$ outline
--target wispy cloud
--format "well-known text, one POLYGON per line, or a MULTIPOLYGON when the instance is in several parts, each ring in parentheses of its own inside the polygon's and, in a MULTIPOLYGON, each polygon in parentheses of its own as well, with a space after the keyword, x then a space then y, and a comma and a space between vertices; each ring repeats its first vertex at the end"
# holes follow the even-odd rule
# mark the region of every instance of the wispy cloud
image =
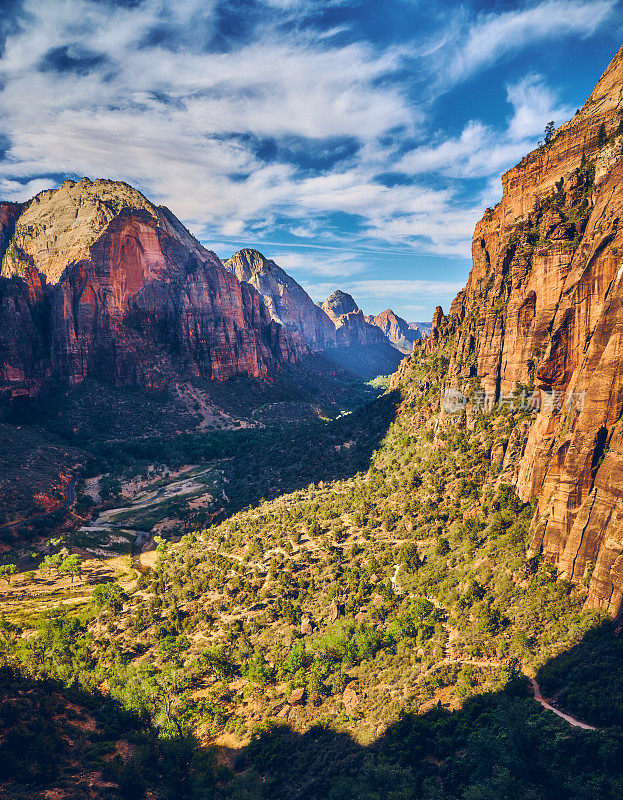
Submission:
MULTIPOLYGON (((320 4, 326 17, 340 6, 340 23, 325 23, 314 0, 257 0, 243 6, 223 0, 194 0, 165 4, 158 0, 127 3, 90 0, 25 0, 4 5, 0 14, 10 18, 0 56, 0 132, 5 152, 0 159, 0 192, 5 198, 22 200, 70 175, 124 179, 170 208, 209 244, 237 241, 240 245, 276 241, 278 231, 309 249, 299 259, 292 244, 282 258, 293 272, 349 280, 365 271, 363 254, 392 249, 467 259, 474 222, 500 189, 496 176, 532 148, 549 118, 559 122, 571 114, 548 77, 530 71, 507 86, 506 118, 495 122, 464 118, 460 131, 448 136, 434 116, 435 100, 453 87, 530 44, 591 35, 614 16, 614 0, 544 0, 508 10, 473 13, 466 5, 440 4, 429 15, 429 28, 400 31, 396 37, 355 34, 367 4, 332 0, 320 4)), ((429 298, 422 284, 385 282, 391 292, 414 291, 429 298)), ((360 282, 356 291, 382 293, 381 284, 360 282)), ((443 291, 437 282, 431 292, 443 291)))
POLYGON ((354 254, 334 254, 329 256, 315 252, 290 252, 276 249, 271 254, 271 258, 290 274, 308 282, 310 276, 317 276, 332 277, 342 281, 362 271, 364 267, 354 254))
POLYGON ((479 177, 493 175, 514 164, 527 152, 534 147, 536 138, 542 135, 546 124, 551 120, 559 125, 573 114, 571 107, 559 104, 556 94, 545 82, 542 76, 530 73, 518 82, 507 86, 507 97, 514 110, 506 129, 500 130, 476 120, 470 120, 458 137, 448 138, 433 146, 421 146, 409 152, 397 163, 396 168, 411 174, 431 173, 436 172, 452 177, 479 177))
POLYGON ((571 34, 588 37, 609 18, 617 4, 615 0, 547 0, 539 3, 532 3, 520 9, 491 13, 480 13, 475 20, 467 18, 464 25, 457 29, 456 51, 447 62, 444 79, 454 81, 465 80, 477 71, 492 64, 509 53, 516 52, 529 44, 536 44, 545 40, 561 39, 571 34))

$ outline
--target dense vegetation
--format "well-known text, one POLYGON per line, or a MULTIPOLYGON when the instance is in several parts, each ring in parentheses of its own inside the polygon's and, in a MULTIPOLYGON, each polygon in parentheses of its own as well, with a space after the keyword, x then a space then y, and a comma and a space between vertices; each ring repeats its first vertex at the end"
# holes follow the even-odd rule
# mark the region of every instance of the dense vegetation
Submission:
MULTIPOLYGON (((107 487, 156 463, 170 467, 211 460, 229 499, 213 523, 158 540, 157 558, 147 566, 136 558, 134 578, 92 585, 88 601, 41 613, 36 619, 8 615, 0 621, 0 655, 11 681, 49 682, 105 705, 132 752, 117 760, 117 795, 140 798, 148 786, 160 797, 301 798, 403 798, 484 800, 504 798, 619 798, 623 789, 623 696, 620 683, 621 648, 610 623, 584 608, 586 589, 558 579, 552 566, 538 557, 525 561, 533 507, 518 499, 511 485, 531 410, 498 406, 485 413, 437 415, 451 342, 429 355, 413 356, 396 389, 354 413, 337 419, 261 431, 237 431, 97 445, 92 465, 109 473, 107 487), (538 671, 545 693, 557 693, 562 706, 605 727, 599 731, 577 731, 533 702, 525 675, 538 671), (212 741, 236 749, 219 768, 205 743, 212 741), (605 660, 607 684, 600 683, 605 660)), ((54 736, 36 758, 53 759, 54 736)), ((45 765, 28 781, 45 781, 45 765)), ((27 752, 36 740, 24 733, 27 752)), ((477 379, 462 388, 475 393, 477 379)))

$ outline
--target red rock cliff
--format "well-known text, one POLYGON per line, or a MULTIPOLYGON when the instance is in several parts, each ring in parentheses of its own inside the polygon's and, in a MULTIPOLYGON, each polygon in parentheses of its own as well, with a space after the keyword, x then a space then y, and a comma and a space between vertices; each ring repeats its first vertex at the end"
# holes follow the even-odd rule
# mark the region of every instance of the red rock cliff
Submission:
POLYGON ((366 321, 370 324, 374 325, 380 329, 393 345, 403 352, 408 353, 412 350, 414 341, 420 338, 419 331, 414 328, 411 328, 405 320, 395 314, 390 308, 375 316, 367 316, 366 321))
POLYGON ((590 604, 617 613, 623 598, 623 345, 623 48, 615 57, 581 111, 556 132, 551 142, 538 148, 502 177, 503 199, 477 225, 473 240, 473 266, 467 285, 452 304, 448 318, 437 315, 432 339, 445 329, 457 335, 449 372, 455 385, 478 379, 484 389, 493 393, 509 393, 519 385, 536 385, 543 403, 532 424, 518 474, 518 489, 524 499, 538 498, 531 552, 544 551, 566 579, 588 583, 590 604))
POLYGON ((37 392, 45 378, 74 385, 89 377, 116 385, 135 384, 157 387, 176 376, 222 379, 241 374, 253 377, 269 377, 285 361, 293 361, 306 350, 304 344, 293 340, 271 319, 254 287, 237 280, 212 253, 201 246, 168 210, 151 205, 140 193, 124 184, 84 179, 78 183, 66 181, 59 190, 42 192, 12 219, 0 280, 0 358, 2 387, 14 393, 37 392))

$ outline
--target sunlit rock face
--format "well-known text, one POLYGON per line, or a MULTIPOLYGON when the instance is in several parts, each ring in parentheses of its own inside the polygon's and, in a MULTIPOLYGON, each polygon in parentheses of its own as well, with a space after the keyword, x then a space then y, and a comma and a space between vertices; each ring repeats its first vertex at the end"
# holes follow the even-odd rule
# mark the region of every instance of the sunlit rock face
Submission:
POLYGON ((390 344, 381 330, 374 325, 368 323, 363 313, 358 307, 351 295, 337 289, 323 304, 322 308, 335 324, 337 332, 337 347, 347 347, 354 344, 366 346, 385 343, 390 344))
POLYGON ((395 314, 391 309, 388 309, 375 316, 367 316, 366 321, 370 324, 374 325, 379 328, 393 345, 403 352, 407 353, 411 352, 414 340, 422 338, 417 323, 411 325, 403 319, 395 314))
POLYGON ((74 385, 89 377, 115 385, 134 384, 158 387, 175 376, 200 376, 216 380, 238 375, 269 378, 281 363, 294 361, 307 350, 304 343, 290 337, 269 315, 253 285, 239 281, 213 253, 205 249, 166 208, 156 207, 128 185, 105 180, 67 181, 57 190, 45 191, 22 207, 6 204, 0 207, 0 239, 3 254, 0 299, 2 388, 13 393, 36 393, 46 379, 74 385))
POLYGON ((535 150, 502 177, 503 199, 485 214, 476 227, 473 239, 473 266, 466 288, 455 298, 447 318, 437 313, 431 337, 421 346, 430 350, 445 330, 457 336, 448 372, 454 381, 478 376, 482 389, 499 396, 534 382, 544 401, 532 425, 518 472, 518 489, 523 499, 538 498, 532 553, 543 552, 567 579, 588 584, 589 603, 617 613, 623 594, 623 356, 623 103, 623 50, 618 53, 580 112, 559 128, 551 142, 535 150))
POLYGON ((299 284, 272 260, 266 259, 258 250, 244 249, 239 251, 223 263, 241 281, 249 283, 255 287, 265 303, 272 319, 290 332, 297 335, 312 351, 321 351, 336 347, 336 330, 333 321, 322 309, 318 307, 299 284))

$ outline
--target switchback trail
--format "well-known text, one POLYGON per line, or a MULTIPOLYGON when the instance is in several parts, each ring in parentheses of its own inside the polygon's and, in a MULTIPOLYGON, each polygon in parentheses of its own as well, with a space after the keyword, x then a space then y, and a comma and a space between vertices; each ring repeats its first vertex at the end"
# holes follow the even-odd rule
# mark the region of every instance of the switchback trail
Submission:
MULTIPOLYGON (((444 650, 444 658, 427 671, 432 672, 441 667, 448 664, 461 664, 484 667, 500 667, 504 663, 500 661, 481 661, 470 659, 454 658, 450 644, 450 636, 452 629, 448 623, 446 610, 441 603, 427 596, 426 599, 443 612, 447 617, 441 621, 447 635, 447 640, 444 650)), ((587 730, 598 730, 595 726, 583 722, 570 715, 563 712, 552 705, 543 697, 539 686, 535 678, 529 675, 524 671, 530 682, 533 690, 535 700, 544 708, 554 713, 572 726, 587 730)), ((396 569, 392 580, 392 584, 396 592, 395 582, 399 571, 399 566, 395 565, 396 569)))
POLYGON ((564 713, 553 706, 544 699, 535 678, 531 677, 529 679, 533 689, 534 695, 534 699, 544 707, 544 708, 549 710, 566 721, 572 726, 587 730, 597 730, 597 728, 586 723, 580 721, 570 715, 564 713))

